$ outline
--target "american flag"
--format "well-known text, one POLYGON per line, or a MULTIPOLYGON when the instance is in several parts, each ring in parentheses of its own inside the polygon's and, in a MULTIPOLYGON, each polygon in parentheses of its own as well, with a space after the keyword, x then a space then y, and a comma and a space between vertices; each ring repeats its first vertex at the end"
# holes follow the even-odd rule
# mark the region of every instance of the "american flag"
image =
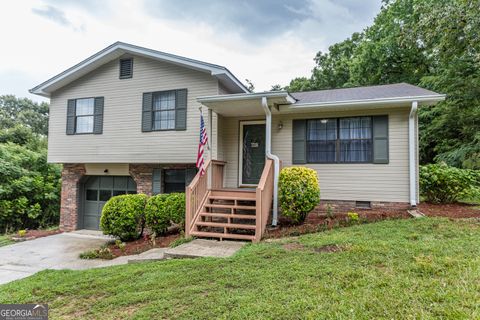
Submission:
POLYGON ((200 120, 200 139, 198 149, 196 166, 199 170, 201 176, 205 175, 204 158, 204 149, 207 144, 208 140, 206 129, 203 117, 201 113, 200 120))

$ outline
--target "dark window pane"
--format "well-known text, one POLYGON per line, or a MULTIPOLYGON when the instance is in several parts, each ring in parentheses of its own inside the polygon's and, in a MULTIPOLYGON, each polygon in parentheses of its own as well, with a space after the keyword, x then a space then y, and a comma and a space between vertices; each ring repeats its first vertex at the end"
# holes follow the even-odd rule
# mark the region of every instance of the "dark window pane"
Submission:
POLYGON ((319 119, 317 120, 307 120, 307 162, 315 163, 336 162, 336 150, 337 128, 337 119, 319 119))
POLYGON ((137 194, 137 192, 135 191, 130 190, 126 192, 128 193, 126 194, 137 194))
POLYGON ((135 181, 132 179, 134 178, 128 177, 128 190, 135 191, 136 191, 137 187, 135 181))
POLYGON ((352 118, 346 118, 340 119, 340 162, 371 162, 372 158, 372 122, 371 117, 356 117, 352 118))
POLYGON ((98 194, 97 190, 87 189, 86 192, 86 200, 91 201, 97 201, 98 199, 98 194))
POLYGON ((185 192, 185 169, 167 169, 165 170, 164 171, 164 183, 165 193, 180 192, 185 192))
POLYGON ((99 200, 102 201, 108 201, 111 197, 111 195, 112 191, 110 190, 100 190, 99 195, 99 200))
POLYGON ((113 196, 123 195, 127 193, 126 192, 125 190, 114 190, 113 192, 113 196))
POLYGON ((165 193, 181 192, 185 192, 185 184, 184 182, 182 183, 165 183, 165 193))

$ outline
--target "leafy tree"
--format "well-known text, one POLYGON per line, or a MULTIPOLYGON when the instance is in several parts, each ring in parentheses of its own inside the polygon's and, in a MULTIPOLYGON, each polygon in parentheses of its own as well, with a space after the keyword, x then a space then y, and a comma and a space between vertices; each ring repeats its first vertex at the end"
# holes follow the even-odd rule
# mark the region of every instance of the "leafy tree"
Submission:
POLYGON ((276 85, 272 85, 270 91, 280 91, 284 89, 280 84, 274 84, 276 85))
POLYGON ((0 97, 0 232, 15 230, 21 228, 31 228, 42 227, 58 223, 59 216, 60 182, 60 166, 47 163, 47 140, 46 136, 48 128, 48 103, 37 104, 27 99, 18 99, 13 96, 9 95, 0 97))
POLYGON ((455 0, 384 0, 382 7, 373 24, 361 33, 355 33, 349 38, 331 46, 326 53, 318 52, 315 58, 316 65, 309 78, 297 78, 292 80, 287 88, 291 91, 301 91, 364 85, 373 85, 406 82, 447 94, 447 100, 431 107, 422 107, 419 112, 420 126, 420 161, 424 163, 443 161, 453 166, 480 169, 480 96, 480 38, 477 33, 480 28, 480 12, 477 1, 455 0))
POLYGON ((49 106, 46 102, 38 104, 26 98, 17 98, 13 95, 2 95, 0 98, 0 129, 12 128, 19 125, 25 126, 31 129, 33 133, 46 136, 48 133, 48 116, 49 106))
POLYGON ((46 157, 46 149, 39 152, 29 150, 24 146, 18 145, 11 143, 1 143, 0 149, 0 230, 5 231, 13 230, 21 228, 36 228, 58 223, 59 202, 60 190, 60 166, 47 164, 46 157))

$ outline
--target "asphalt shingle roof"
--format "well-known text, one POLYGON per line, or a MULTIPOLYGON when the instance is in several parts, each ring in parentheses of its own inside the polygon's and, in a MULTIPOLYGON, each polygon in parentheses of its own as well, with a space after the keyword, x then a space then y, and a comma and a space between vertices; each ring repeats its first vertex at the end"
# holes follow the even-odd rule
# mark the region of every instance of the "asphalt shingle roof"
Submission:
POLYGON ((301 92, 297 92, 289 93, 297 100, 296 104, 311 103, 318 103, 340 101, 389 98, 397 98, 415 96, 424 96, 437 95, 438 93, 412 85, 405 83, 397 83, 399 84, 394 84, 360 87, 335 89, 301 92))

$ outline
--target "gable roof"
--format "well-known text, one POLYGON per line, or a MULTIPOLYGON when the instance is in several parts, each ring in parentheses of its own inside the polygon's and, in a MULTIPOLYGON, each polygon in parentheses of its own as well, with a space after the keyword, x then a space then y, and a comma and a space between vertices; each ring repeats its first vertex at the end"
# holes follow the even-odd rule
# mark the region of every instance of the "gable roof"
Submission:
POLYGON ((333 104, 352 103, 358 101, 386 100, 405 99, 413 100, 431 98, 434 100, 438 98, 443 101, 444 95, 406 83, 393 84, 347 88, 320 90, 316 91, 296 92, 289 93, 298 101, 294 105, 322 104, 326 103, 333 104))
POLYGON ((108 62, 118 58, 126 53, 145 57, 174 64, 195 70, 208 73, 217 78, 221 84, 234 93, 250 92, 226 67, 184 57, 172 54, 154 50, 121 42, 115 42, 115 43, 98 52, 70 68, 29 90, 28 92, 46 97, 50 97, 50 93, 68 84, 108 62))

